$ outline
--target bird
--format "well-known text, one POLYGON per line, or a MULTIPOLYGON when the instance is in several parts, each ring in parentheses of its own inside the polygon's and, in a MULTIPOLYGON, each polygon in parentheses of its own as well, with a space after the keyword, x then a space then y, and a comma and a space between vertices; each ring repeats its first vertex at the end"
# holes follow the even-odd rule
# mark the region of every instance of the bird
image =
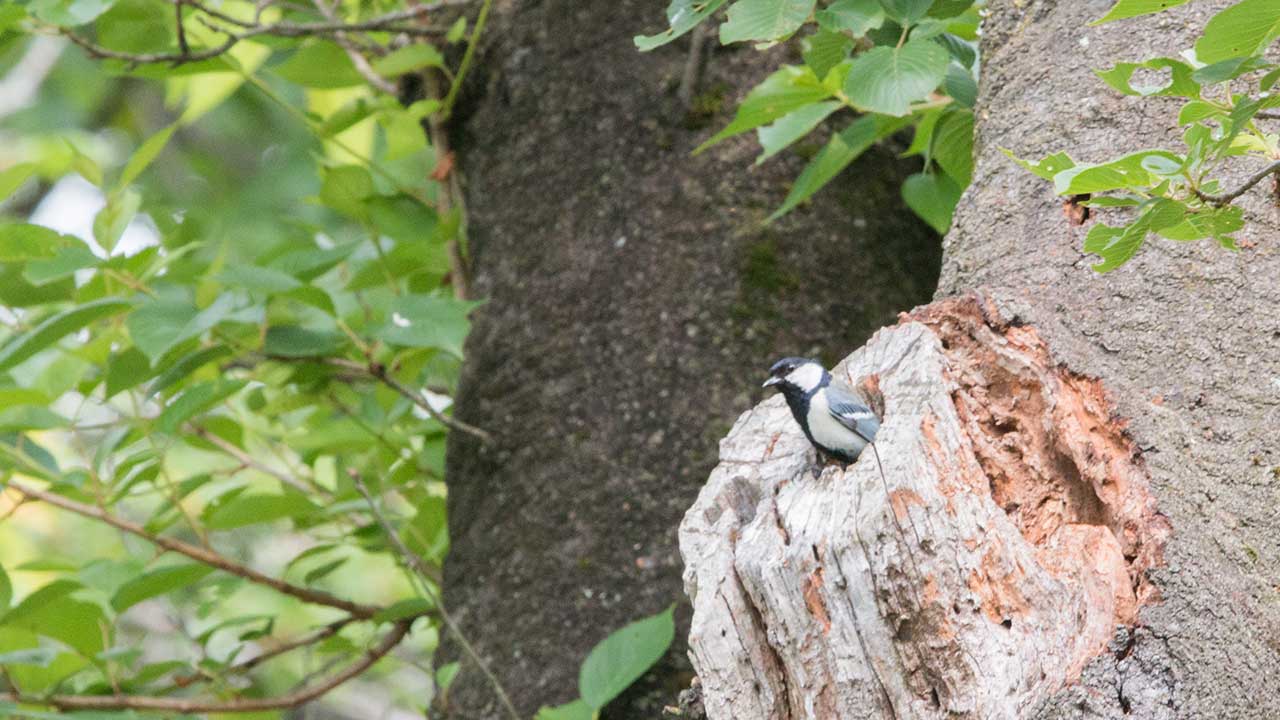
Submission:
POLYGON ((793 416, 809 441, 822 455, 847 465, 856 461, 864 449, 874 441, 881 421, 850 386, 835 378, 816 360, 799 357, 786 357, 776 362, 770 369, 770 376, 761 387, 776 387, 785 398, 793 416))

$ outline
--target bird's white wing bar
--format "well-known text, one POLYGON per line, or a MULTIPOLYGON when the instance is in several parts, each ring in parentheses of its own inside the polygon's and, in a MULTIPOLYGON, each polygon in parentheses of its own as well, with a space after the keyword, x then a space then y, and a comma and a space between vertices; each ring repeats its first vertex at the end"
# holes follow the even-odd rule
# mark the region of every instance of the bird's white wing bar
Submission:
POLYGON ((838 422, 868 442, 873 442, 880 425, 879 419, 875 414, 851 389, 833 380, 826 389, 826 393, 829 412, 838 422))

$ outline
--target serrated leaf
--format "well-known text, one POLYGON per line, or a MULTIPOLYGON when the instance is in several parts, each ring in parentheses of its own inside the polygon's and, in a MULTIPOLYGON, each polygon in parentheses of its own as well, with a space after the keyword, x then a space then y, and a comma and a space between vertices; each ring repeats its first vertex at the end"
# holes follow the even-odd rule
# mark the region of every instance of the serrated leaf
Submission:
POLYGON ((1191 98, 1199 98, 1201 94, 1201 85, 1193 78, 1194 70, 1190 65, 1172 58, 1154 58, 1141 63, 1117 63, 1111 69, 1103 71, 1095 70, 1095 74, 1113 88, 1124 94, 1132 96, 1175 96, 1191 98), (1169 70, 1170 76, 1169 82, 1161 85, 1135 85, 1132 81, 1133 74, 1139 69, 1156 70, 1169 70))
POLYGON ((782 216, 810 197, 829 182, 875 142, 906 126, 908 120, 869 115, 860 118, 832 137, 824 147, 806 166, 793 185, 781 207, 769 217, 770 222, 782 216))
POLYGON ((903 116, 909 114, 911 103, 925 99, 945 79, 949 62, 949 55, 943 47, 929 40, 911 40, 899 48, 877 47, 858 56, 846 80, 844 90, 854 104, 863 109, 894 116, 903 116))
POLYGON ((933 4, 933 0, 880 0, 880 4, 884 10, 885 14, 900 25, 905 26, 913 24, 925 16, 933 4))
POLYGON ((123 584, 114 594, 111 601, 112 607, 116 612, 121 613, 131 607, 148 599, 162 595, 193 584, 211 573, 213 568, 199 564, 191 563, 168 566, 147 572, 123 584))
POLYGON ((817 0, 737 0, 729 8, 726 21, 720 28, 720 42, 725 45, 746 41, 774 41, 788 37, 801 27, 813 11, 817 0))
POLYGON ((949 230, 955 208, 964 189, 942 173, 916 173, 906 178, 901 188, 902 197, 910 209, 929 224, 941 236, 949 230))
POLYGON ((837 0, 815 14, 815 18, 821 28, 829 31, 845 33, 854 38, 860 38, 869 31, 880 27, 886 18, 878 0, 837 0))
POLYGON ((1097 25, 1118 20, 1159 12, 1185 4, 1191 0, 1118 0, 1114 6, 1103 17, 1094 21, 1089 25, 1097 25))
POLYGON ((1206 25, 1202 36, 1195 44, 1196 58, 1201 62, 1210 64, 1231 58, 1261 55, 1280 34, 1280 3, 1275 0, 1243 0, 1214 15, 1206 25))
POLYGON ((806 105, 829 98, 832 93, 825 88, 810 68, 785 65, 751 90, 738 108, 731 123, 695 149, 694 155, 725 139, 772 122, 806 105))
POLYGON ((582 664, 579 675, 579 692, 583 701, 595 710, 599 710, 628 687, 664 655, 672 642, 675 630, 672 606, 662 612, 627 625, 615 631, 594 647, 582 664))
POLYGON ((670 29, 651 36, 635 36, 634 43, 641 52, 649 51, 666 44, 687 33, 725 4, 726 0, 672 0, 667 9, 666 13, 670 29))
POLYGON ((58 313, 50 317, 31 330, 16 337, 0 349, 0 371, 6 370, 22 362, 66 336, 98 320, 120 313, 133 306, 129 302, 113 298, 108 298, 91 302, 58 313))
POLYGON ((172 434, 178 431, 184 422, 205 411, 241 390, 248 382, 244 380, 234 380, 220 379, 215 381, 199 383, 190 387, 165 407, 157 421, 158 429, 167 434, 172 434))
POLYGON ((771 124, 756 131, 763 151, 756 160, 756 164, 760 164, 806 135, 825 119, 843 105, 837 101, 824 101, 811 104, 795 110, 771 124))

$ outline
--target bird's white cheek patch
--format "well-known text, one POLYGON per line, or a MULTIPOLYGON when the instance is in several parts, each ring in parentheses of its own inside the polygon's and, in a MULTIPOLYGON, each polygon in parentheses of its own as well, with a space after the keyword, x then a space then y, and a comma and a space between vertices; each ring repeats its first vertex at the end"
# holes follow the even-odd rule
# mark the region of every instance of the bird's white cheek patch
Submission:
POLYGON ((807 392, 812 390, 820 385, 822 381, 824 372, 823 368, 815 364, 804 364, 791 371, 787 376, 787 381, 807 392))

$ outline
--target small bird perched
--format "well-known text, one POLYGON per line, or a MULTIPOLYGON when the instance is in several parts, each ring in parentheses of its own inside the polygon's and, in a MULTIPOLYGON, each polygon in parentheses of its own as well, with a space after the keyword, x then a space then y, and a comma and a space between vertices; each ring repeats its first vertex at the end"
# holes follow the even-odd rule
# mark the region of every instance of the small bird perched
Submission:
POLYGON ((869 443, 873 442, 880 425, 879 419, 854 390, 844 383, 833 378, 820 363, 807 358, 789 357, 778 361, 770 369, 770 377, 762 387, 776 386, 784 396, 795 419, 810 442, 824 455, 846 464, 854 462, 869 443))

